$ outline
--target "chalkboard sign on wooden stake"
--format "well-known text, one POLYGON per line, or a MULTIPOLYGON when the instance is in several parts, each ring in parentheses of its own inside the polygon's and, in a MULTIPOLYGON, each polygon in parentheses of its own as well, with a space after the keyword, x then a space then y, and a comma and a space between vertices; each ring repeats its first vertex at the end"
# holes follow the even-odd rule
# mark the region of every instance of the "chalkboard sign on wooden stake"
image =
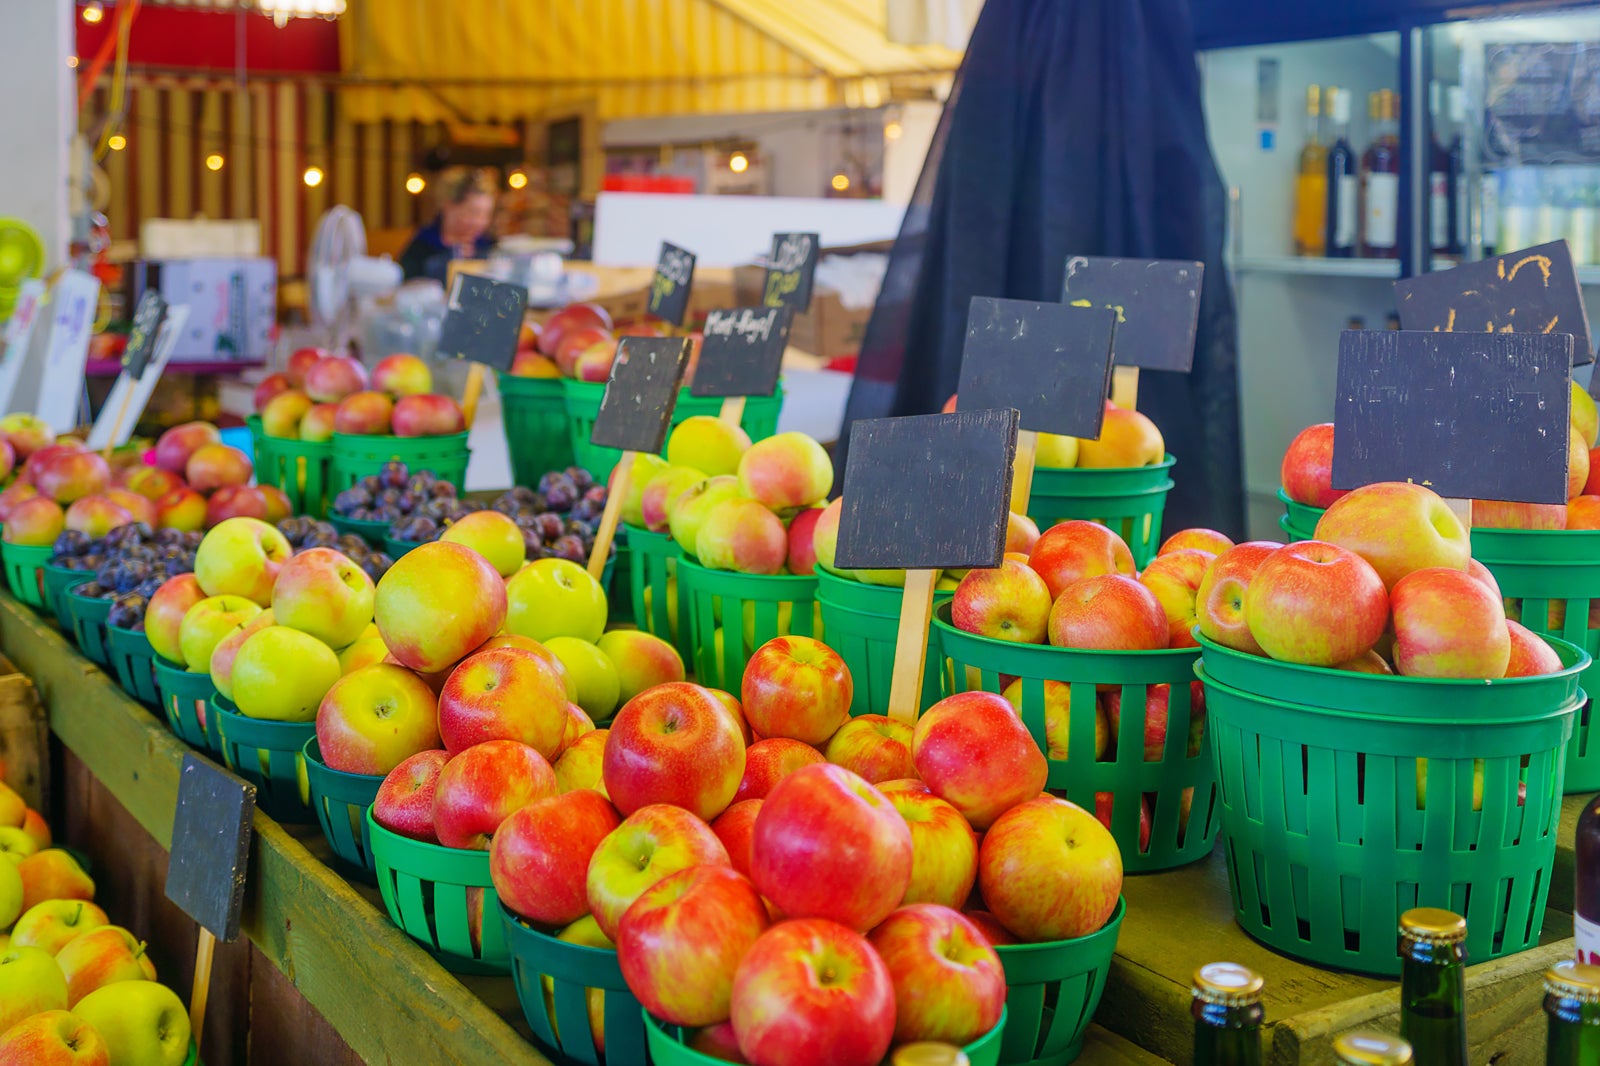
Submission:
POLYGON ((742 420, 747 396, 772 396, 776 386, 794 312, 782 304, 773 307, 720 309, 710 311, 706 319, 696 372, 689 391, 693 397, 724 398, 718 417, 730 425, 738 425, 742 420))
POLYGON ((612 473, 606 501, 588 563, 588 571, 598 580, 609 556, 623 502, 631 490, 631 470, 636 452, 659 454, 663 448, 692 345, 687 337, 626 337, 621 340, 590 435, 591 443, 622 450, 622 455, 612 473))
POLYGON ((440 357, 471 361, 461 405, 465 423, 469 428, 473 423, 483 387, 486 365, 505 372, 511 368, 520 338, 527 301, 527 288, 454 269, 449 274, 448 302, 441 328, 438 352, 440 357))
POLYGON ((789 306, 798 314, 808 311, 812 300, 814 276, 820 247, 820 238, 818 233, 776 233, 774 237, 764 284, 763 305, 767 307, 789 306))
POLYGON ((989 409, 944 414, 858 421, 852 425, 835 562, 846 569, 897 569, 906 570, 888 709, 889 716, 913 725, 918 714, 934 591, 941 570, 998 566, 1003 558, 1018 430, 1016 409, 989 409))
POLYGON ((200 1044, 216 939, 230 942, 238 938, 256 795, 256 787, 192 753, 185 755, 180 774, 165 895, 199 925, 190 1013, 194 1045, 200 1044))
MULTIPOLYGON (((122 358, 124 373, 136 383, 141 379, 153 356, 157 339, 167 308, 165 301, 155 289, 147 289, 139 300, 122 358)), ((103 457, 109 460, 114 449, 117 435, 127 415, 135 390, 129 387, 124 393, 113 420, 110 438, 103 448, 103 457)))
MULTIPOLYGON (((1117 325, 1114 361, 1118 368, 1163 370, 1187 374, 1192 366, 1205 264, 1196 261, 1127 259, 1073 255, 1066 259, 1062 302, 1084 307, 1104 307, 1117 311, 1117 325)), ((1136 400, 1137 374, 1125 376, 1123 387, 1126 403, 1113 399, 1120 406, 1132 409, 1136 400)))
POLYGON ((687 312, 696 260, 696 256, 687 250, 663 240, 657 266, 650 287, 647 309, 648 313, 677 327, 681 327, 687 312))

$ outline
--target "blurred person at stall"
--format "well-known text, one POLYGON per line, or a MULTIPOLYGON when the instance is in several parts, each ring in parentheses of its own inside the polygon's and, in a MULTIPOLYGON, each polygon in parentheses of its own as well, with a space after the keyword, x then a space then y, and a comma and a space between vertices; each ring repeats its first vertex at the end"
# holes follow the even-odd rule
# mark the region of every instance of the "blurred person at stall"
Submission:
POLYGON ((496 207, 496 184, 488 171, 458 168, 443 172, 438 179, 440 210, 434 219, 417 230, 399 259, 405 279, 430 278, 446 283, 449 262, 456 258, 479 259, 487 257, 495 242, 488 232, 496 207))

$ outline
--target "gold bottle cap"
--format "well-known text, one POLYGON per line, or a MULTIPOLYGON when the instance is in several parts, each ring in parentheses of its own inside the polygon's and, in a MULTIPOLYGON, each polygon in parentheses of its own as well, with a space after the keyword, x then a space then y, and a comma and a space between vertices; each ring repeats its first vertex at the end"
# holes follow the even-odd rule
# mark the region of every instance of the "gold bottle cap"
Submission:
POLYGON ((1321 91, 1320 86, 1313 84, 1307 87, 1307 116, 1315 117, 1320 114, 1321 106, 1321 91))
POLYGON ((896 1050, 891 1059, 891 1066, 970 1066, 969 1059, 961 1048, 949 1044, 934 1042, 917 1042, 904 1045, 896 1050))
POLYGON ((1357 1032, 1338 1036, 1333 1043, 1333 1050, 1339 1062, 1348 1066, 1406 1066, 1413 1061, 1412 1047, 1401 1038, 1368 1032, 1357 1032))
POLYGON ((1457 944, 1466 939, 1466 923, 1463 917, 1447 910, 1436 908, 1414 908, 1403 913, 1400 920, 1399 934, 1415 941, 1430 944, 1457 944))
POLYGON ((1600 1004, 1600 966, 1579 963, 1572 960, 1562 960, 1546 971, 1544 980, 1547 993, 1573 999, 1584 1004, 1600 1004))
POLYGON ((1192 996, 1207 1003, 1223 1006, 1249 1006, 1261 1001, 1264 982, 1261 976, 1239 964, 1228 962, 1215 962, 1201 966, 1194 974, 1192 984, 1192 996))

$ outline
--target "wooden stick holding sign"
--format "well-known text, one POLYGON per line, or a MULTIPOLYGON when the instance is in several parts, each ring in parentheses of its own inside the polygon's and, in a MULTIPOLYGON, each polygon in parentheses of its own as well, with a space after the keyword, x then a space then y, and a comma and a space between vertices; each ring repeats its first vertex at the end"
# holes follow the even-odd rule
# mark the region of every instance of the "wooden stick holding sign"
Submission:
POLYGON ((656 270, 651 281, 646 312, 681 329, 687 313, 696 261, 695 254, 663 240, 656 270))
MULTIPOLYGON (((136 383, 142 377, 154 354, 156 339, 167 310, 167 303, 154 288, 146 290, 140 298, 122 356, 123 372, 136 383)), ((103 445, 103 456, 109 460, 114 447, 115 438, 125 419, 135 390, 126 390, 116 410, 110 433, 103 445)))
POLYGON ((658 454, 663 449, 691 346, 687 337, 626 337, 621 340, 590 435, 592 444, 623 450, 610 482, 606 502, 588 563, 589 573, 598 580, 607 562, 623 504, 631 489, 631 474, 635 453, 658 454))
POLYGON ((779 373, 793 317, 791 308, 778 307, 713 310, 707 315, 699 359, 690 389, 691 397, 724 398, 718 418, 736 427, 742 421, 746 398, 750 396, 770 397, 777 388, 779 373))
POLYGON ((1119 408, 1136 410, 1140 368, 1187 373, 1192 367, 1204 268, 1201 262, 1074 256, 1067 258, 1062 301, 1076 307, 1105 307, 1117 314, 1110 399, 1119 408))
POLYGON ((1104 415, 1103 397, 1109 381, 1116 319, 1113 311, 1097 308, 1080 308, 1062 304, 975 297, 971 301, 957 397, 958 411, 1016 408, 1020 415, 1010 506, 1019 515, 1027 512, 1039 432, 1093 439, 1099 436, 1104 415))
POLYGON ((919 714, 929 627, 936 581, 943 569, 994 568, 1002 562, 1009 519, 1010 485, 1018 432, 1018 413, 1015 409, 963 410, 956 413, 860 421, 852 424, 836 550, 836 566, 851 569, 897 569, 907 571, 897 632, 888 714, 910 726, 919 714))
POLYGON ((1408 331, 1347 331, 1341 335, 1337 379, 1332 484, 1342 490, 1377 482, 1416 482, 1446 498, 1469 530, 1472 499, 1543 504, 1566 504, 1567 490, 1572 336, 1564 334, 1474 334, 1408 331))
POLYGON ((200 1046, 215 941, 231 942, 238 937, 256 796, 256 787, 193 753, 186 754, 181 768, 165 892, 167 897, 199 925, 190 1019, 194 1044, 200 1046))
POLYGON ((485 367, 509 372, 519 343, 527 301, 527 291, 524 287, 458 271, 453 277, 437 350, 440 357, 472 361, 462 400, 463 421, 471 428, 484 383, 485 367))

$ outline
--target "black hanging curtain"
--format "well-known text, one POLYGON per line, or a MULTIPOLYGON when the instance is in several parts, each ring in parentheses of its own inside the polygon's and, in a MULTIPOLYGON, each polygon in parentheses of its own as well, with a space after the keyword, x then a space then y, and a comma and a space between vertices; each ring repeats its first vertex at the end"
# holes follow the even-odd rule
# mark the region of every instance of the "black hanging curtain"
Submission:
POLYGON ((969 300, 976 295, 1058 302, 1068 254, 1201 260, 1206 268, 1193 372, 1189 374, 1142 373, 1138 405, 1163 431, 1169 452, 1179 458, 1163 528, 1205 525, 1238 537, 1243 525, 1234 307, 1222 260, 1227 198, 1207 141, 1188 0, 986 0, 908 209, 862 349, 846 413, 845 445, 852 419, 935 412, 956 387, 969 300))

